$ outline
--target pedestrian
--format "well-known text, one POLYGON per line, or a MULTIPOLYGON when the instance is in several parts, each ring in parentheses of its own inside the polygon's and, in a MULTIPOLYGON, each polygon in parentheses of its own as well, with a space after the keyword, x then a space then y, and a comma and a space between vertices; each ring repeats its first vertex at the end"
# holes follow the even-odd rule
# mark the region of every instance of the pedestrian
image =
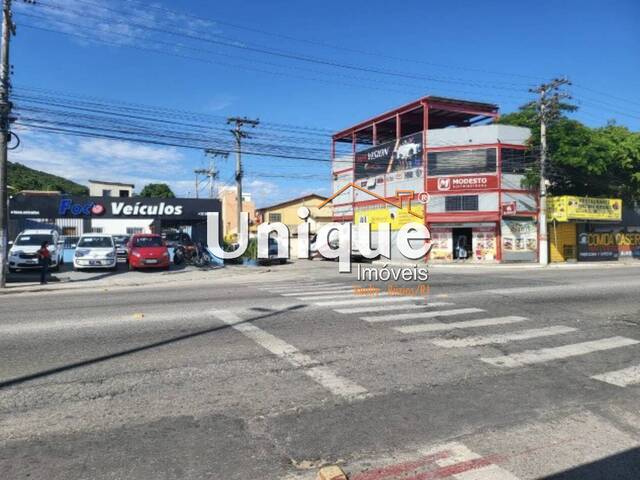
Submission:
POLYGON ((39 250, 37 251, 38 259, 41 268, 40 279, 40 284, 47 284, 47 277, 51 256, 49 249, 48 250, 49 242, 44 240, 39 250))

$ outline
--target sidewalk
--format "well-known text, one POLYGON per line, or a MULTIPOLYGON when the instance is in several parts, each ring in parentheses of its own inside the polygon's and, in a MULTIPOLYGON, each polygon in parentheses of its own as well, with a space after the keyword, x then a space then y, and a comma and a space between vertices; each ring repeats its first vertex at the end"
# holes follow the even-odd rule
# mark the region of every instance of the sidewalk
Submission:
POLYGON ((380 268, 384 266, 393 267, 403 267, 426 266, 430 271, 437 270, 466 271, 464 272, 475 271, 480 272, 490 270, 557 270, 564 269, 568 270, 575 269, 610 268, 617 268, 640 267, 640 260, 632 260, 614 261, 582 262, 556 263, 551 263, 545 266, 535 263, 491 263, 487 264, 479 263, 431 263, 380 261, 373 261, 370 265, 380 268))

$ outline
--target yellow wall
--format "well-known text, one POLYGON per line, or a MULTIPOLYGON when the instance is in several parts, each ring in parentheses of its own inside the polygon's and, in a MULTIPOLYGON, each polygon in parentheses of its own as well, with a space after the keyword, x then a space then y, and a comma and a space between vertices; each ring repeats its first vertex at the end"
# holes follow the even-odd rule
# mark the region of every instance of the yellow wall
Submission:
POLYGON ((314 224, 322 224, 330 222, 332 218, 332 214, 331 205, 327 205, 320 210, 318 206, 323 200, 315 198, 311 198, 306 200, 284 205, 276 208, 269 208, 261 210, 263 222, 272 222, 276 220, 270 220, 270 214, 280 214, 281 217, 279 221, 291 228, 303 222, 298 216, 297 211, 299 207, 306 206, 310 211, 310 217, 312 225, 311 231, 314 232, 314 224))
POLYGON ((548 231, 550 250, 550 262, 564 262, 568 260, 577 260, 576 224, 572 222, 555 222, 548 225, 548 231))

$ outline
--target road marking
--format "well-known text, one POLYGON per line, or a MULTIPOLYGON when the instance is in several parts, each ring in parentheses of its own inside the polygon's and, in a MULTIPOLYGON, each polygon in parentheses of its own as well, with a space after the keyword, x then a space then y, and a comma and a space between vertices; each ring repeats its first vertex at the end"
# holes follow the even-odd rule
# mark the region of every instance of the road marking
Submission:
POLYGON ((348 300, 329 301, 323 302, 315 302, 315 305, 329 307, 347 305, 365 305, 370 304, 391 303, 420 300, 424 300, 426 297, 416 296, 388 296, 380 298, 359 298, 348 300))
POLYGON ((329 294, 319 295, 302 296, 298 295, 298 297, 304 300, 323 300, 342 299, 346 298, 365 299, 374 299, 386 297, 391 295, 387 292, 382 292, 374 294, 355 294, 351 292, 344 292, 338 293, 334 292, 329 294))
POLYGON ((449 453, 447 457, 436 460, 436 464, 442 468, 438 471, 430 478, 443 478, 452 477, 458 480, 519 480, 516 476, 492 462, 491 457, 484 457, 472 451, 464 445, 456 442, 446 446, 449 453))
POLYGON ((511 316, 504 317, 486 318, 467 321, 445 323, 425 324, 421 324, 398 327, 394 327, 395 330, 402 333, 415 333, 441 331, 451 330, 456 329, 473 328, 498 325, 509 324, 527 320, 527 317, 511 316))
POLYGON ((326 294, 326 295, 342 293, 347 293, 352 291, 354 287, 348 286, 344 286, 346 287, 327 289, 320 289, 312 291, 305 291, 290 293, 280 293, 280 295, 285 296, 301 296, 299 297, 326 294))
POLYGON ((315 360, 299 351, 296 347, 244 320, 237 315, 229 311, 215 311, 214 316, 251 339, 259 345, 278 357, 283 359, 295 367, 300 368, 302 372, 335 395, 349 400, 360 399, 368 396, 368 390, 335 373, 329 368, 320 364, 315 360))
POLYGON ((340 309, 334 310, 338 313, 345 314, 351 314, 373 312, 401 310, 408 310, 423 309, 429 307, 436 307, 452 305, 454 303, 446 302, 430 302, 432 303, 418 304, 413 304, 403 305, 403 304, 370 306, 366 307, 360 307, 340 309))
POLYGON ((287 292, 295 290, 303 291, 304 290, 308 290, 312 291, 318 288, 325 288, 342 287, 349 286, 342 284, 338 285, 334 283, 319 283, 315 284, 298 284, 283 286, 275 286, 263 287, 262 289, 272 292, 287 292))
POLYGON ((444 310, 431 312, 420 312, 401 314, 370 316, 362 317, 362 320, 369 322, 379 322, 394 321, 410 319, 414 319, 431 318, 445 316, 449 316, 483 312, 484 310, 476 308, 461 308, 459 309, 444 310))
POLYGON ((615 371, 606 372, 602 374, 592 376, 591 378, 597 380, 621 387, 625 387, 631 385, 640 384, 640 365, 636 365, 615 371))
POLYGON ((524 330, 516 332, 504 334, 499 334, 483 336, 475 336, 459 339, 436 338, 431 341, 435 345, 446 348, 452 348, 469 347, 496 344, 502 344, 515 341, 564 334, 576 331, 576 328, 564 326, 552 326, 552 327, 524 330))
POLYGON ((511 368, 557 360, 617 348, 638 344, 640 341, 624 337, 616 336, 598 340, 566 345, 558 347, 546 348, 535 350, 530 350, 513 354, 488 358, 481 358, 482 361, 500 367, 507 367, 511 368))

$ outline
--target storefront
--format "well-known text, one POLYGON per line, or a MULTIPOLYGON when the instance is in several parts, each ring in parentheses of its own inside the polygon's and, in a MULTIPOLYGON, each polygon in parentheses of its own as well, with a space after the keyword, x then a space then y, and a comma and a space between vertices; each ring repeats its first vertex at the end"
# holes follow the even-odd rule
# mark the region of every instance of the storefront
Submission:
POLYGON ((115 235, 142 233, 160 233, 169 229, 180 229, 188 233, 196 240, 206 241, 207 212, 220 212, 220 201, 213 199, 168 199, 133 197, 85 197, 36 192, 31 194, 21 193, 9 199, 9 236, 11 240, 21 231, 26 228, 36 228, 43 225, 58 227, 64 237, 77 237, 85 233, 103 233, 115 235))

